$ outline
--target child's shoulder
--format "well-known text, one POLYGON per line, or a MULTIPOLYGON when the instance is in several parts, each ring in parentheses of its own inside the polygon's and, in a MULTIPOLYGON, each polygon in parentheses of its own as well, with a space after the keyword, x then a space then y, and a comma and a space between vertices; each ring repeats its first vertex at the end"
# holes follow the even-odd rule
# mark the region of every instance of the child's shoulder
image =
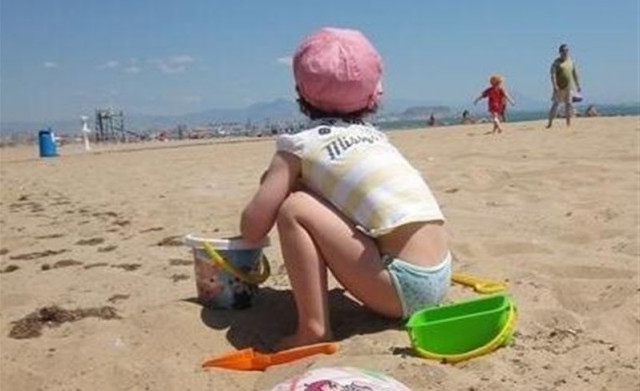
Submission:
POLYGON ((326 136, 333 133, 351 132, 358 131, 380 131, 374 126, 368 122, 360 121, 351 121, 338 118, 322 118, 324 119, 314 120, 310 122, 298 132, 282 135, 279 137, 292 138, 310 138, 326 136))
POLYGON ((304 146, 316 142, 320 136, 331 132, 331 128, 326 124, 318 123, 314 120, 296 132, 283 134, 279 135, 276 141, 276 149, 279 151, 283 151, 292 153, 298 155, 304 150, 304 146))
POLYGON ((297 154, 303 150, 305 145, 311 145, 325 141, 334 138, 362 132, 382 134, 376 127, 369 123, 360 121, 356 122, 330 118, 332 119, 325 119, 312 121, 304 128, 296 133, 288 134, 283 134, 278 137, 276 145, 277 150, 289 152, 297 154))

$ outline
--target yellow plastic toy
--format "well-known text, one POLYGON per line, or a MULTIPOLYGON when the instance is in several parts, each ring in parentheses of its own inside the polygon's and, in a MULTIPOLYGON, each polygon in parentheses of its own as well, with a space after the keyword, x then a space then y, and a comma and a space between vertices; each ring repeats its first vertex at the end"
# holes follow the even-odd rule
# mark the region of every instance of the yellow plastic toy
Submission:
POLYGON ((257 285, 265 281, 270 275, 270 267, 266 257, 262 256, 261 263, 261 272, 246 274, 235 267, 222 256, 219 253, 213 246, 205 241, 203 241, 202 245, 205 251, 212 261, 221 266, 224 270, 245 283, 257 285))
POLYGON ((506 282, 482 278, 463 273, 453 273, 451 277, 452 281, 466 286, 472 287, 476 292, 486 294, 491 293, 495 293, 500 292, 506 290, 507 286, 506 282))

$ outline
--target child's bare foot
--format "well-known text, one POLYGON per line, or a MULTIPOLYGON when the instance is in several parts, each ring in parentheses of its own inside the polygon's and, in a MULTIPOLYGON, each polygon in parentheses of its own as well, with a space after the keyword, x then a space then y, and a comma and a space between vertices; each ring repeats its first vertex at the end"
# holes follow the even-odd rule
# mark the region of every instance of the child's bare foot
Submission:
POLYGON ((324 342, 328 342, 333 340, 333 335, 329 332, 324 335, 320 335, 297 333, 287 336, 281 339, 275 346, 275 351, 279 351, 292 348, 308 345, 324 342))

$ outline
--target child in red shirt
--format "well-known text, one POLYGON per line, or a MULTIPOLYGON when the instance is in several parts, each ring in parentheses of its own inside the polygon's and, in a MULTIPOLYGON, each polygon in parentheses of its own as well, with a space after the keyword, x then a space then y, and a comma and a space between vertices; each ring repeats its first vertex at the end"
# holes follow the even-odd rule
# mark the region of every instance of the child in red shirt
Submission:
POLYGON ((475 105, 478 101, 484 98, 488 98, 488 110, 491 115, 494 126, 492 132, 493 133, 497 132, 502 133, 501 120, 504 121, 504 117, 507 101, 513 105, 515 104, 507 92, 502 86, 503 78, 499 75, 492 75, 490 78, 491 87, 484 90, 481 95, 474 100, 475 105))

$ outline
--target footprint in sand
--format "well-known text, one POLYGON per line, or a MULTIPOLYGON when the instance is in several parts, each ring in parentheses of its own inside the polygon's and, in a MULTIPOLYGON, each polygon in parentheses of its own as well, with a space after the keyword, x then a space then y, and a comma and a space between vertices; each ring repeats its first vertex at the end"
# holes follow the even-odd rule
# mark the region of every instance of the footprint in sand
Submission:
POLYGON ((173 274, 171 277, 171 278, 174 283, 182 280, 186 280, 190 279, 190 276, 186 274, 173 274))
POLYGON ((130 220, 120 219, 119 219, 115 221, 111 224, 123 227, 131 224, 130 220))
POLYGON ((71 259, 67 259, 65 260, 61 260, 53 264, 52 266, 48 264, 44 264, 41 266, 41 270, 45 271, 47 270, 61 268, 66 267, 83 265, 83 262, 78 261, 71 259))
MULTIPOLYGON (((634 279, 613 279, 614 282, 600 279, 594 279, 587 283, 571 283, 571 278, 565 278, 553 284, 553 288, 554 295, 562 307, 573 312, 584 315, 606 312, 623 306, 629 297, 637 294, 637 285, 634 279)), ((574 282, 585 281, 576 279, 574 282)))
POLYGON ((532 309, 530 315, 531 319, 535 319, 537 324, 549 329, 562 328, 576 330, 581 330, 581 322, 575 315, 568 311, 559 309, 550 309, 544 308, 542 309, 532 309))
POLYGON ((112 296, 107 300, 107 301, 111 303, 115 303, 119 301, 126 300, 131 296, 128 294, 116 294, 112 296))
POLYGON ((151 227, 151 228, 140 230, 139 233, 145 233, 157 231, 160 231, 164 229, 163 227, 151 227))
POLYGON ((640 250, 638 241, 633 239, 628 240, 623 240, 618 242, 611 246, 611 250, 614 252, 631 256, 636 257, 640 256, 640 250))
POLYGON ((5 267, 6 268, 0 269, 0 273, 10 273, 19 269, 19 266, 12 264, 10 264, 5 267))
POLYGON ((193 265, 193 260, 188 259, 170 259, 169 261, 169 265, 172 266, 189 266, 193 265))
POLYGON ((111 265, 112 268, 118 268, 122 269, 126 271, 134 271, 141 267, 142 265, 140 264, 128 263, 125 263, 121 264, 111 265))
POLYGON ((93 217, 102 218, 100 219, 114 218, 118 217, 118 214, 115 212, 110 211, 106 212, 97 212, 92 214, 93 217))
POLYGON ((94 263, 85 265, 84 268, 85 269, 89 269, 99 267, 104 267, 108 266, 108 263, 104 262, 97 262, 99 263, 94 263))
POLYGON ((48 250, 17 255, 8 257, 9 259, 16 260, 31 260, 51 256, 61 254, 70 250, 64 249, 59 250, 48 250))
POLYGON ((84 239, 80 240, 75 243, 76 245, 89 246, 94 246, 100 244, 101 244, 106 240, 102 238, 91 238, 89 239, 84 239))
POLYGON ((538 309, 531 312, 532 319, 536 319, 536 326, 537 330, 531 333, 516 331, 516 343, 528 346, 534 350, 543 350, 556 355, 561 355, 577 348, 586 342, 586 338, 580 322, 578 318, 568 311, 563 310, 545 309, 538 309))
POLYGON ((55 234, 51 234, 38 236, 34 237, 37 239, 52 239, 64 237, 65 235, 61 233, 53 233, 55 234))
POLYGON ((71 204, 71 200, 70 202, 69 199, 64 196, 60 195, 56 196, 52 196, 48 197, 49 204, 47 205, 51 206, 66 205, 71 204))
POLYGON ((594 217, 595 220, 604 222, 608 222, 619 217, 619 213, 614 210, 610 208, 604 208, 606 209, 602 209, 595 212, 594 217))
POLYGON ((30 201, 20 202, 10 204, 9 207, 11 213, 18 213, 23 212, 23 210, 27 209, 27 212, 34 213, 38 213, 43 211, 46 209, 42 205, 36 202, 30 201))
POLYGON ((496 189, 503 189, 506 183, 508 183, 511 179, 511 175, 508 171, 490 170, 481 167, 479 168, 473 168, 461 176, 464 181, 465 185, 464 187, 469 189, 472 191, 486 191, 496 189))
POLYGON ((116 245, 107 245, 109 246, 100 247, 96 250, 99 252, 110 252, 116 249, 117 249, 118 246, 116 245))
POLYGON ((182 236, 171 236, 164 238, 155 244, 158 246, 182 246, 184 245, 183 238, 182 236))

